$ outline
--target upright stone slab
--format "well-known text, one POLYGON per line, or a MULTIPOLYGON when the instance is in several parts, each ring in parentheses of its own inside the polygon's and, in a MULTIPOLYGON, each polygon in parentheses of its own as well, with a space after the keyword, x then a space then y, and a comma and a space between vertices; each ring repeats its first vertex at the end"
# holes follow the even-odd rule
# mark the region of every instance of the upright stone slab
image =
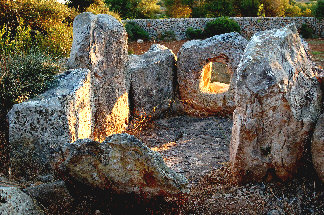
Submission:
POLYGON ((91 112, 92 108, 91 102, 90 71, 86 69, 70 70, 58 76, 53 88, 35 98, 19 104, 14 105, 8 114, 9 122, 9 140, 11 147, 11 154, 10 158, 12 173, 17 177, 22 176, 30 180, 39 174, 48 173, 50 169, 51 152, 59 146, 67 141, 74 141, 77 139, 88 138, 91 136, 92 126, 91 122, 92 118, 91 112))
POLYGON ((321 93, 319 84, 312 69, 312 64, 307 56, 295 26, 289 25, 283 28, 261 32, 253 36, 246 49, 237 71, 235 99, 236 105, 233 117, 232 137, 230 147, 230 160, 233 166, 233 170, 239 182, 262 180, 269 172, 284 180, 291 178, 297 171, 304 152, 305 145, 308 140, 321 109, 321 93))
POLYGON ((202 115, 225 114, 232 113, 234 109, 233 94, 233 82, 236 70, 248 41, 237 33, 226 33, 228 34, 219 35, 203 40, 194 40, 186 42, 179 51, 177 64, 178 70, 179 97, 183 105, 183 110, 189 114, 201 116, 202 115), (212 62, 218 62, 228 64, 230 71, 231 79, 230 84, 228 84, 217 82, 211 82, 211 78, 212 62))
POLYGON ((169 109, 174 98, 174 86, 175 60, 175 55, 166 46, 155 44, 150 49, 150 50, 142 55, 131 55, 129 59, 128 70, 127 68, 130 85, 130 93, 129 93, 133 115, 139 117, 149 117, 156 118, 169 109))
POLYGON ((319 118, 317 123, 315 129, 312 140, 312 151, 311 149, 312 154, 312 158, 314 166, 315 169, 320 179, 324 182, 324 114, 322 114, 319 118))
POLYGON ((73 33, 74 40, 73 41, 69 63, 70 67, 75 68, 81 67, 90 69, 91 73, 91 82, 94 108, 92 113, 93 117, 93 122, 94 129, 92 133, 92 138, 99 141, 103 141, 106 136, 124 131, 128 123, 129 108, 128 105, 128 95, 126 87, 125 74, 125 69, 128 58, 127 49, 127 34, 125 29, 121 23, 113 17, 105 14, 95 15, 91 13, 82 13, 75 18, 73 25, 74 26, 73 33))

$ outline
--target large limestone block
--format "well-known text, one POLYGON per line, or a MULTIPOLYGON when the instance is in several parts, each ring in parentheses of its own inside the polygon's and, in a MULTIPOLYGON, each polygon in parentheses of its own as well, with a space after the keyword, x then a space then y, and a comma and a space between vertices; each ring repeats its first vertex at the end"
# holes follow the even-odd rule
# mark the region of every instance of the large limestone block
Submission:
POLYGON ((16 187, 0 186, 0 214, 7 215, 39 215, 44 214, 28 195, 17 188, 16 187))
POLYGON ((129 59, 128 70, 127 68, 130 85, 130 93, 129 93, 132 109, 131 111, 133 115, 139 117, 149 116, 153 118, 159 117, 164 112, 168 110, 174 98, 174 85, 173 87, 175 68, 175 56, 166 46, 154 44, 149 51, 142 55, 131 55, 129 59))
POLYGON ((128 193, 134 193, 148 197, 177 194, 187 192, 187 187, 188 183, 187 179, 171 170, 164 162, 162 156, 158 153, 153 151, 133 136, 128 134, 114 134, 101 143, 86 139, 77 141, 73 143, 67 144, 62 148, 63 153, 58 155, 55 165, 55 168, 60 176, 69 183, 80 183, 97 189, 114 191, 119 194, 128 193))
POLYGON ((128 123, 129 108, 128 105, 128 96, 125 77, 126 69, 126 64, 128 59, 127 46, 127 34, 125 29, 121 23, 113 17, 106 14, 94 15, 91 13, 82 13, 76 17, 73 23, 73 42, 69 62, 70 67, 75 68, 88 68, 91 72, 91 82, 94 107, 92 114, 94 118, 94 130, 92 135, 95 140, 103 141, 106 136, 124 131, 128 123))
POLYGON ((318 175, 320 179, 324 182, 324 114, 322 114, 319 118, 317 123, 315 129, 313 136, 312 143, 312 158, 315 170, 316 170, 318 175))
POLYGON ((91 102, 90 71, 86 69, 78 69, 74 70, 70 70, 58 76, 53 88, 35 98, 19 104, 14 105, 8 114, 9 122, 9 140, 11 147, 11 163, 12 173, 16 176, 23 176, 27 178, 32 178, 39 173, 49 172, 50 168, 49 164, 51 152, 59 146, 67 141, 75 141, 76 139, 89 138, 93 129, 92 125, 91 102))
POLYGON ((297 171, 304 152, 304 148, 321 109, 321 95, 320 86, 312 70, 312 64, 307 56, 296 29, 295 25, 289 25, 283 28, 261 32, 253 36, 246 49, 237 71, 236 88, 235 96, 236 108, 233 115, 232 137, 230 147, 230 160, 233 166, 233 170, 238 180, 242 182, 252 180, 259 180, 271 173, 284 180, 292 177, 297 171))
POLYGON ((177 63, 178 71, 179 96, 183 106, 184 111, 190 114, 197 115, 207 115, 232 113, 234 109, 233 94, 233 82, 236 70, 248 41, 237 33, 226 33, 228 34, 219 35, 203 40, 194 40, 186 42, 181 48, 178 54, 178 59, 177 63), (211 82, 211 78, 212 62, 218 62, 228 64, 230 72, 231 78, 230 84, 227 84, 219 82, 211 82))

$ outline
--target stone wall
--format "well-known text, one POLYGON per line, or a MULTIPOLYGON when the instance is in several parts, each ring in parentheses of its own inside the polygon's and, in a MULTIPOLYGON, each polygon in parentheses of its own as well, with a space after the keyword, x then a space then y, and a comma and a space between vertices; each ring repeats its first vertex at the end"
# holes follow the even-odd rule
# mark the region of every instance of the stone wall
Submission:
MULTIPOLYGON (((324 20, 321 21, 313 17, 248 17, 232 17, 240 25, 243 36, 250 38, 255 33, 259 31, 269 30, 275 28, 280 28, 292 23, 296 24, 298 30, 304 23, 312 27, 315 31, 317 35, 321 35, 321 37, 324 37, 324 20)), ((213 20, 213 18, 172 18, 170 19, 143 19, 125 20, 122 22, 135 22, 143 28, 149 33, 150 37, 155 38, 164 32, 169 31, 173 31, 175 34, 177 40, 186 39, 185 31, 190 27, 197 29, 204 29, 205 25, 209 22, 213 20)))

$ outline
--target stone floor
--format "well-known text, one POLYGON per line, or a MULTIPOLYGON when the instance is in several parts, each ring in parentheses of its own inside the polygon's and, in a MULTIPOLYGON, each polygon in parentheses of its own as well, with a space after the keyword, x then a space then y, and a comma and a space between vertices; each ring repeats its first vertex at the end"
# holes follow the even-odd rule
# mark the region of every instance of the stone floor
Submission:
POLYGON ((200 118, 196 118, 188 116, 177 116, 164 119, 160 119, 153 122, 154 126, 137 136, 153 150, 161 153, 167 165, 177 172, 185 175, 189 181, 191 185, 198 183, 201 176, 205 175, 212 170, 219 168, 221 163, 228 161, 229 157, 229 146, 231 135, 232 120, 229 118, 214 117, 200 118))

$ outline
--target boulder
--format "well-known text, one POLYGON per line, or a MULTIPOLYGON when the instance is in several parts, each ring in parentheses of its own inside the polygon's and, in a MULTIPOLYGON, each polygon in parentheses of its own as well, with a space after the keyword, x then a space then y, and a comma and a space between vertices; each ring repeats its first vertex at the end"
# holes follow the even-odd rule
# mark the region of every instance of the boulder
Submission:
POLYGON ((312 151, 311 149, 312 154, 312 158, 314 166, 315 169, 320 179, 324 182, 324 114, 322 114, 319 118, 314 131, 312 141, 312 151))
POLYGON ((40 95, 34 98, 22 103, 14 105, 8 114, 9 124, 9 140, 11 147, 11 160, 10 158, 12 173, 15 177, 23 176, 27 179, 33 178, 39 174, 50 173, 50 168, 51 152, 61 145, 69 141, 75 141, 76 139, 89 138, 93 129, 91 111, 92 108, 91 103, 90 71, 86 69, 70 70, 58 76, 51 89, 40 95))
POLYGON ((302 44, 295 25, 289 25, 283 28, 266 31, 255 34, 247 46, 242 59, 237 70, 237 76, 235 84, 235 96, 236 108, 233 114, 233 123, 230 147, 230 161, 233 167, 233 171, 238 181, 243 182, 252 180, 257 181, 261 180, 270 173, 283 180, 291 178, 297 171, 304 153, 304 149, 321 109, 321 93, 320 86, 312 69, 312 64, 309 59, 302 44))
POLYGON ((177 65, 178 69, 177 72, 179 88, 179 98, 183 105, 183 109, 186 113, 194 115, 204 115, 225 114, 232 113, 234 109, 233 94, 233 82, 236 70, 248 41, 239 34, 237 33, 226 33, 228 34, 219 35, 203 40, 194 40, 186 42, 179 51, 177 65), (212 62, 218 62, 228 64, 229 68, 229 74, 232 78, 229 84, 218 82, 211 82, 212 62))
POLYGON ((44 214, 28 195, 19 189, 15 187, 5 186, 0 186, 0 214, 17 215, 26 215, 24 214, 33 215, 39 215, 44 214))
POLYGON ((94 119, 94 130, 92 135, 93 139, 100 141, 104 140, 106 136, 124 131, 127 126, 128 122, 129 109, 128 104, 128 95, 126 87, 125 69, 128 58, 127 49, 127 34, 125 29, 122 24, 112 16, 106 14, 94 15, 91 13, 82 13, 76 17, 73 23, 73 42, 69 62, 70 68, 88 68, 91 72, 91 82, 93 102, 93 110, 92 115, 94 119))
POLYGON ((24 192, 28 194, 31 198, 35 199, 38 203, 44 207, 46 211, 47 212, 51 214, 71 214, 75 205, 75 200, 70 194, 64 182, 65 181, 57 181, 53 182, 33 185, 24 189, 24 192))
POLYGON ((131 55, 129 58, 128 70, 127 68, 130 87, 130 92, 129 94, 131 103, 130 105, 132 114, 137 117, 149 116, 153 118, 156 118, 169 109, 174 97, 174 89, 173 82, 174 84, 175 60, 175 56, 170 49, 162 45, 153 44, 149 50, 149 51, 142 55, 131 55))
POLYGON ((159 153, 154 152, 133 136, 128 134, 115 134, 110 136, 102 143, 96 142, 89 139, 80 140, 66 145, 62 148, 62 154, 58 156, 54 166, 59 176, 69 183, 83 184, 86 186, 96 189, 113 191, 118 194, 133 193, 149 197, 178 194, 183 192, 187 192, 187 187, 188 182, 183 176, 176 173, 165 165, 162 157, 159 153))

